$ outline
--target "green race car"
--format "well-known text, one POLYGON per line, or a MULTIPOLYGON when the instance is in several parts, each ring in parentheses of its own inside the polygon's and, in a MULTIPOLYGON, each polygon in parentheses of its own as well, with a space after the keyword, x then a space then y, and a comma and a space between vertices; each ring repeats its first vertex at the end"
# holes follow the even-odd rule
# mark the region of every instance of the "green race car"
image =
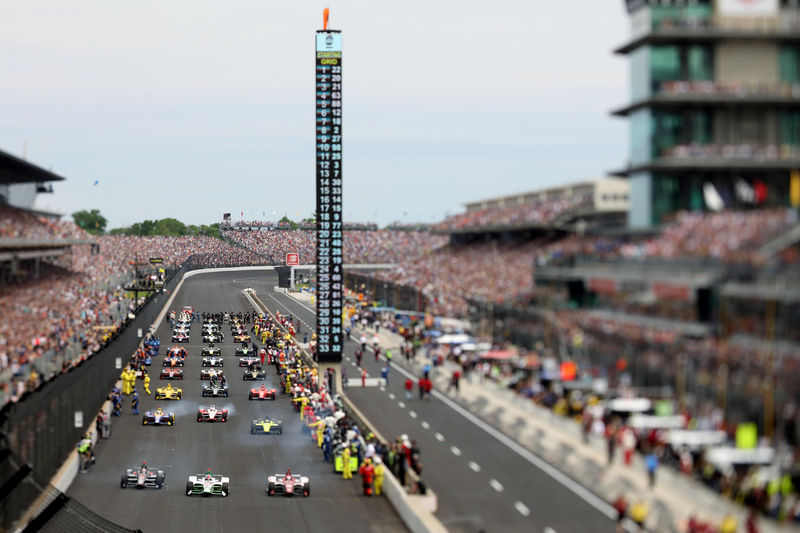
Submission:
POLYGON ((258 419, 254 419, 251 424, 251 434, 255 435, 258 434, 282 434, 282 421, 270 419, 269 417, 265 417, 258 419))

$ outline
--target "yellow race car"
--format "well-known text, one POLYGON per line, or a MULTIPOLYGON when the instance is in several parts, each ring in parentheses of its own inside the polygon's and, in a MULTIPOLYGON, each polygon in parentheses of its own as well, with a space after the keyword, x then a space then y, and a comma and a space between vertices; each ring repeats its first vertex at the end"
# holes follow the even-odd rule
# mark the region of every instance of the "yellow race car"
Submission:
POLYGON ((173 388, 170 383, 165 387, 161 387, 157 388, 155 395, 155 400, 178 400, 182 399, 182 389, 178 388, 173 388))

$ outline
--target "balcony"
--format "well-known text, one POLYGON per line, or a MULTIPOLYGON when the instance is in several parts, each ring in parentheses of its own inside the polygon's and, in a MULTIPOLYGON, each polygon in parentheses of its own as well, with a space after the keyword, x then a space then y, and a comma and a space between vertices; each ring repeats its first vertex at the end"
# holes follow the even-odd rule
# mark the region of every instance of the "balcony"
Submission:
POLYGON ((709 171, 720 169, 731 171, 754 171, 787 170, 800 168, 800 146, 786 144, 782 145, 720 144, 692 144, 675 146, 664 150, 649 162, 632 166, 610 174, 617 176, 626 176, 638 172, 646 172, 675 171, 680 172, 709 171))
POLYGON ((800 106, 800 83, 760 84, 756 85, 743 83, 726 83, 710 81, 671 81, 661 83, 655 90, 652 96, 611 112, 612 115, 624 117, 639 109, 649 107, 726 106, 770 106, 793 107, 800 106))
POLYGON ((648 45, 667 44, 678 42, 712 42, 731 39, 744 40, 764 40, 788 42, 800 42, 800 15, 795 9, 783 14, 776 20, 758 19, 744 19, 740 21, 707 19, 699 18, 665 19, 642 34, 636 36, 628 42, 614 50, 615 54, 625 55, 642 46, 648 45))

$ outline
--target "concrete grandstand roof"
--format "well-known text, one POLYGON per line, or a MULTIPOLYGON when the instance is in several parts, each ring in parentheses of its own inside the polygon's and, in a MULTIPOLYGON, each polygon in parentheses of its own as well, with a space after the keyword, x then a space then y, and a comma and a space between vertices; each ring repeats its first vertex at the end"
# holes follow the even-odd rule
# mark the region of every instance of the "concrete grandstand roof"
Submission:
POLYGON ((39 183, 55 181, 63 181, 65 178, 6 152, 0 150, 0 184, 27 183, 39 183))

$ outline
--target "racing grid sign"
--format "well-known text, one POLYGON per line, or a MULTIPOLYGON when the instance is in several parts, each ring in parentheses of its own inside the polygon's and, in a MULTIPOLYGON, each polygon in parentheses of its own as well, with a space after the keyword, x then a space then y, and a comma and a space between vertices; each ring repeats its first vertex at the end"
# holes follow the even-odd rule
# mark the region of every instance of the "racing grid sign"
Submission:
POLYGON ((286 266, 297 266, 300 264, 299 257, 299 253, 287 253, 286 256, 286 266))
POLYGON ((339 363, 342 359, 343 336, 342 329, 343 258, 342 251, 342 58, 342 38, 340 30, 326 30, 316 31, 315 101, 316 105, 316 179, 317 188, 316 221, 317 243, 316 247, 317 287, 317 338, 316 357, 318 362, 339 363))

